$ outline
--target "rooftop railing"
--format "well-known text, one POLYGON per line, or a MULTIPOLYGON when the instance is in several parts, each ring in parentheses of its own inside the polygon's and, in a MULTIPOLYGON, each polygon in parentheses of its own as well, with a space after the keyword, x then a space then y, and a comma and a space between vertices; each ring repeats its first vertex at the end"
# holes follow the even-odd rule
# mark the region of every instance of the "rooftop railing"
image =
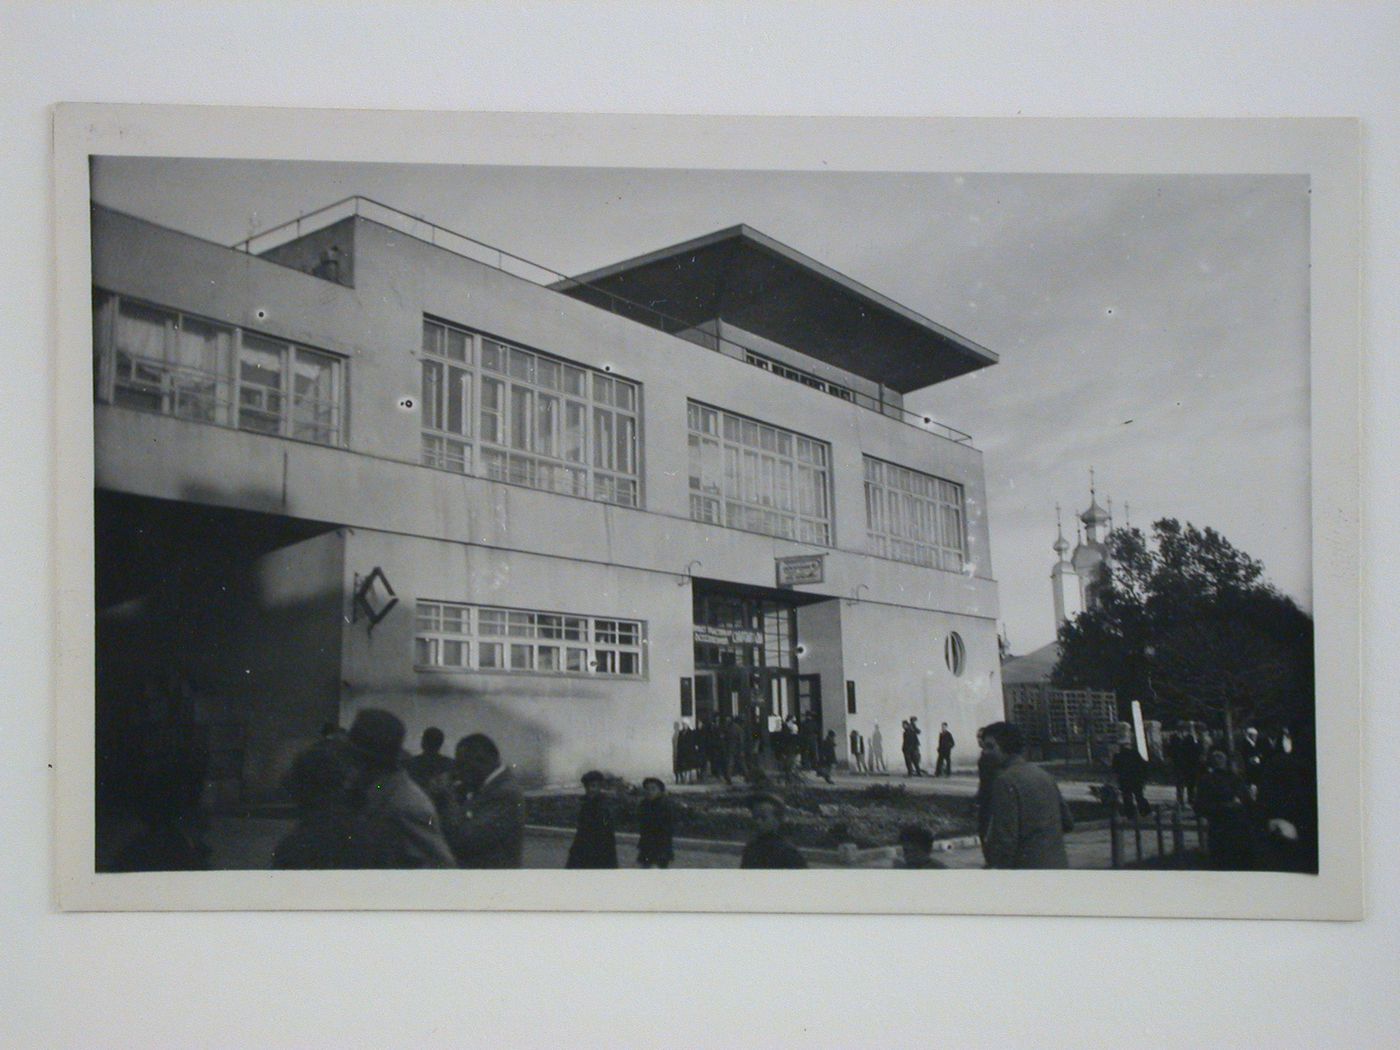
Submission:
MULTIPOLYGON (((640 315, 651 319, 652 326, 673 335, 694 329, 695 324, 618 295, 609 290, 576 279, 545 266, 363 195, 353 195, 279 224, 233 244, 234 249, 258 256, 348 218, 360 217, 458 255, 547 288, 562 284, 587 288, 608 303, 610 311, 636 319, 640 315)), ((828 392, 841 399, 959 444, 969 443, 972 435, 872 395, 831 382, 828 392), (849 391, 854 396, 846 397, 837 391, 849 391)), ((707 331, 699 344, 743 361, 753 354, 752 348, 707 331)))

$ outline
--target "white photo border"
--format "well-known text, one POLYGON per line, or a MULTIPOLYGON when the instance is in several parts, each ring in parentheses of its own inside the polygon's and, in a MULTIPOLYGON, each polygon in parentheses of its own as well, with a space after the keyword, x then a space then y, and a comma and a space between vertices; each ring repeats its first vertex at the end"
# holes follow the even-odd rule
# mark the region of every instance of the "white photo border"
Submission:
POLYGON ((453 910, 991 914, 1359 920, 1363 914, 1361 719, 1359 608, 1359 125, 1348 119, 1002 119, 731 117, 412 112, 73 104, 55 108, 56 325, 53 537, 56 551, 55 897, 64 910, 453 910), (754 872, 676 870, 659 879, 651 872, 299 872, 97 873, 94 869, 94 545, 89 156, 110 155, 379 162, 389 141, 401 163, 716 169, 1145 174, 1303 174, 1311 179, 1311 308, 1313 612, 1316 624, 1320 874, 1130 871, 947 871, 918 879, 885 871, 754 872))

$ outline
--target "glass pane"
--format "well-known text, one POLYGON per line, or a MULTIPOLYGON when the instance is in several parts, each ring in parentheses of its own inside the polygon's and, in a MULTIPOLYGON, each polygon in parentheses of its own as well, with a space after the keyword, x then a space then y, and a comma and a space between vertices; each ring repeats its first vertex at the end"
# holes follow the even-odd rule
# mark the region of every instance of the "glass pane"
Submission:
POLYGON ((481 383, 481 402, 479 423, 481 439, 495 443, 502 443, 502 415, 505 384, 493 378, 483 377, 481 383))
POLYGON ((509 348, 509 373, 512 377, 532 382, 534 378, 534 356, 527 352, 514 348, 509 348))
POLYGON ((477 666, 482 669, 503 669, 503 644, 498 642, 482 642, 477 645, 478 657, 477 666))
POLYGON ((541 454, 553 456, 558 454, 557 432, 559 399, 555 396, 540 394, 536 400, 536 426, 534 450, 541 454))
POLYGON ((117 328, 117 347, 130 355, 160 361, 165 359, 164 339, 167 323, 173 323, 173 315, 140 304, 123 301, 120 306, 117 328))
POLYGON ((560 649, 556 646, 540 646, 537 651, 537 668, 542 671, 560 671, 560 649))
POLYGON ((531 670, 534 666, 534 651, 533 646, 526 644, 512 644, 510 648, 510 655, 511 661, 510 666, 512 670, 531 670))
POLYGON ((512 384, 510 390, 511 403, 510 446, 523 451, 531 450, 531 436, 533 409, 533 393, 527 388, 512 384))
POLYGON ((415 663, 419 666, 435 666, 437 662, 437 639, 417 638, 415 642, 415 663))
POLYGON ((440 429, 443 416, 440 400, 442 395, 442 380, 443 366, 436 361, 422 361, 421 417, 423 426, 428 429, 440 429))
POLYGON ((536 361, 536 379, 539 385, 551 390, 560 390, 562 383, 562 368, 559 362, 540 357, 536 361))
POLYGON ((499 372, 505 372, 505 348, 493 340, 482 338, 482 364, 485 368, 499 372))
POLYGON ((465 362, 470 360, 469 351, 469 338, 464 332, 454 329, 447 329, 445 351, 446 356, 455 360, 465 362))
POLYGON ((611 412, 595 408, 594 413, 594 466, 606 469, 615 469, 615 464, 613 459, 615 452, 613 441, 613 416, 611 412))
POLYGON ((571 647, 566 650, 566 671, 583 674, 587 669, 587 653, 585 649, 571 647))
POLYGON ((435 322, 424 320, 422 336, 422 350, 426 353, 439 355, 442 351, 444 332, 444 326, 435 322))
POLYGON ((444 666, 459 667, 467 666, 468 643, 458 640, 442 640, 442 662, 444 666))
POLYGON ((585 397, 587 391, 586 381, 587 377, 584 370, 573 366, 564 365, 564 382, 565 392, 585 397))
POLYGON ((452 433, 465 435, 469 433, 468 416, 471 393, 471 375, 465 369, 452 368, 448 370, 448 384, 446 392, 446 413, 445 428, 452 433))
POLYGON ((587 410, 584 404, 574 401, 568 401, 565 405, 565 413, 562 454, 565 459, 580 463, 586 462, 586 426, 587 410))

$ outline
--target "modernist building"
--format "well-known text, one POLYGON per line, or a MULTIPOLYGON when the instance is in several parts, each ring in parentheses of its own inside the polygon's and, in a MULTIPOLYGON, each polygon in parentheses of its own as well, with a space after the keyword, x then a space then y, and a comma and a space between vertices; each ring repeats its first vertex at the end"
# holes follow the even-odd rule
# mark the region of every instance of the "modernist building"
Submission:
POLYGON ((731 712, 761 720, 804 712, 845 740, 878 724, 892 752, 904 717, 966 738, 1001 712, 996 589, 990 562, 981 454, 960 434, 904 412, 903 394, 994 363, 994 354, 752 229, 734 228, 569 280, 518 277, 518 262, 383 207, 355 201, 265 251, 222 246, 97 206, 93 213, 99 756, 111 777, 133 749, 196 732, 213 751, 215 786, 228 797, 267 795, 294 750, 365 705, 396 710, 415 741, 422 728, 489 733, 528 779, 565 783, 592 766, 634 777, 669 771, 677 723, 731 712))

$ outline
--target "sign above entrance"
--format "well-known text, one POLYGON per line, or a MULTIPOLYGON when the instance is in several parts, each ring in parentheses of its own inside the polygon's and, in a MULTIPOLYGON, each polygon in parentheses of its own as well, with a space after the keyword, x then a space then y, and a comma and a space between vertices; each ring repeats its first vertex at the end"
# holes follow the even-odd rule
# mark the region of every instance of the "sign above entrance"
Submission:
POLYGON ((695 626, 694 631, 694 638, 697 643, 723 645, 755 645, 762 644, 763 638, 761 631, 754 630, 704 626, 695 626))
POLYGON ((824 554, 808 555, 776 558, 777 585, 784 587, 820 583, 824 581, 824 554))

